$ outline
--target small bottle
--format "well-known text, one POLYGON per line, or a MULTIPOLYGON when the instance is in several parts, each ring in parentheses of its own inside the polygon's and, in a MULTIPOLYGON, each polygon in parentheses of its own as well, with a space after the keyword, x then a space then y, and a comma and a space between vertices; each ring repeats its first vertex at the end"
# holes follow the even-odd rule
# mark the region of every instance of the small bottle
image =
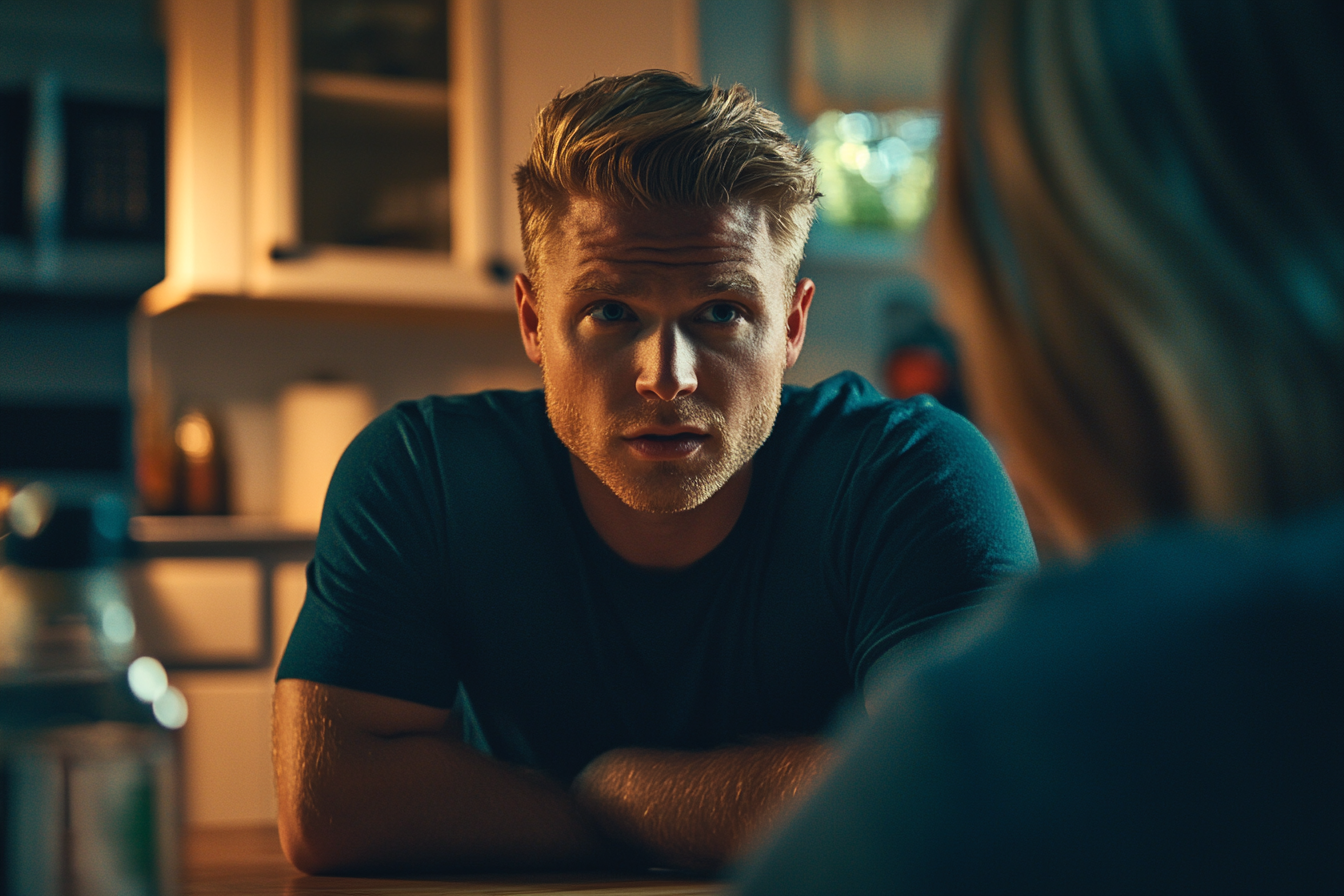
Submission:
POLYGON ((228 513, 226 470, 223 447, 218 426, 202 410, 194 408, 186 411, 179 419, 175 428, 174 439, 181 456, 181 507, 184 513, 195 515, 215 515, 228 513))
POLYGON ((7 508, 6 563, 0 567, 0 790, 6 796, 0 820, 5 892, 57 896, 114 893, 172 894, 180 891, 180 832, 177 746, 172 730, 185 722, 185 701, 155 659, 137 656, 134 620, 117 564, 125 539, 126 514, 120 499, 106 495, 90 501, 58 501, 50 489, 34 483, 17 492, 7 508))

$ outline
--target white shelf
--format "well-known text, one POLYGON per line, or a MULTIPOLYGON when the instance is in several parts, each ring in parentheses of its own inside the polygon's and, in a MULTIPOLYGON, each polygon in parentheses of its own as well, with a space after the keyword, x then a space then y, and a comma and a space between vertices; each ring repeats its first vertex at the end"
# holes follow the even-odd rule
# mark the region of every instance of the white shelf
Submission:
POLYGON ((131 518, 129 530, 132 540, 141 543, 174 543, 197 542, 222 543, 251 542, 283 542, 313 540, 317 534, 313 531, 289 527, 276 518, 255 516, 137 516, 131 518))
POLYGON ((312 71, 304 75, 302 85, 305 96, 353 104, 390 107, 429 114, 445 114, 451 98, 447 82, 320 71, 312 71))

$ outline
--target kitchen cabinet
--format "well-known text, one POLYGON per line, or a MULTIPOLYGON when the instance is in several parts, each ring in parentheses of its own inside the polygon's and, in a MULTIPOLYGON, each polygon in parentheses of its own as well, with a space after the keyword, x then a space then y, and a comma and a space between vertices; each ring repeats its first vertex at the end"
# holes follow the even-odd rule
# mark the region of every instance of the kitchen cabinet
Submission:
POLYGON ((526 152, 535 111, 562 89, 577 87, 593 76, 656 67, 698 73, 695 0, 453 0, 443 4, 338 0, 167 0, 164 7, 169 63, 167 274, 164 281, 146 293, 141 307, 151 315, 187 301, 216 297, 414 305, 503 311, 511 307, 510 275, 521 263, 511 173, 526 152), (438 47, 424 37, 441 30, 438 47))
POLYGON ((270 708, 277 665, 306 594, 305 567, 314 550, 313 533, 294 532, 259 519, 220 517, 136 517, 129 525, 135 560, 127 569, 142 650, 166 662, 171 682, 187 696, 188 720, 181 733, 186 822, 191 826, 274 823, 276 812, 270 758, 270 708))
POLYGON ((305 563, 292 561, 278 564, 272 572, 273 609, 273 661, 266 667, 215 670, 169 670, 170 681, 184 693, 188 707, 188 720, 182 731, 182 758, 186 824, 191 827, 275 823, 276 809, 271 761, 271 707, 276 666, 301 607, 305 592, 305 563))

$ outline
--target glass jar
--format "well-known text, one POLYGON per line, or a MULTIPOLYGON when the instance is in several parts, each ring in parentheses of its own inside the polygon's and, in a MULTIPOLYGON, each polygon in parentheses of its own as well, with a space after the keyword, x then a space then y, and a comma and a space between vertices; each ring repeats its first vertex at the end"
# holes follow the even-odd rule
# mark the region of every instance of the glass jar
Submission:
POLYGON ((108 495, 88 501, 61 501, 45 486, 33 484, 15 494, 6 512, 5 563, 0 569, 0 767, 5 802, 1 819, 7 892, 29 894, 172 894, 180 890, 180 826, 177 745, 173 730, 185 722, 185 702, 156 659, 137 656, 134 619, 117 562, 122 554, 126 517, 121 501, 108 495))

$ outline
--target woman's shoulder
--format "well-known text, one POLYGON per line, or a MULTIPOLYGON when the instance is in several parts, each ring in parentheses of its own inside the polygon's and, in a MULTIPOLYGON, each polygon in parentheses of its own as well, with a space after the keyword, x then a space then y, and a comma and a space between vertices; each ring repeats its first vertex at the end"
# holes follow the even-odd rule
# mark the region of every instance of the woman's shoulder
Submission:
POLYGON ((1210 607, 1271 601, 1281 603, 1292 598, 1333 600, 1337 606, 1344 607, 1344 501, 1337 501, 1286 519, 1238 525, 1168 524, 1102 547, 1088 563, 1048 565, 1038 580, 1024 587, 1024 597, 1036 602, 1064 601, 1073 604, 1117 604, 1115 611, 1173 613, 1210 607))

